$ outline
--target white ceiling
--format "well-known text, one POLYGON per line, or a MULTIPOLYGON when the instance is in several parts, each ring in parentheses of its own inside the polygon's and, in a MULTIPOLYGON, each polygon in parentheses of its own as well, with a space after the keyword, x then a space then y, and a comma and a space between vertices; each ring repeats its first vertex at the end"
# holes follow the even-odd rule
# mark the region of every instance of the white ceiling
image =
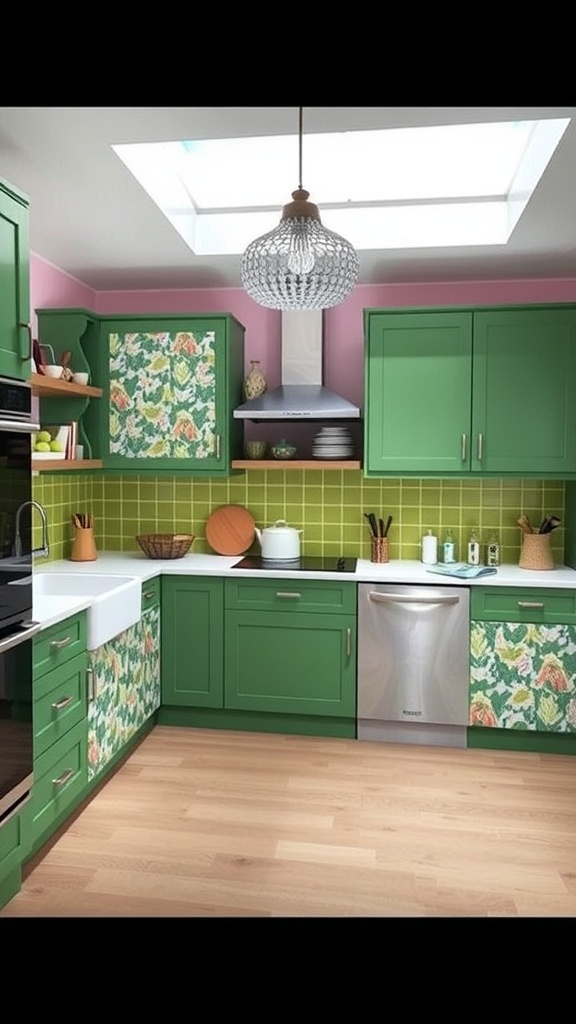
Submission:
MULTIPOLYGON (((0 107, 0 176, 26 193, 30 200, 30 246, 33 251, 96 290, 240 287, 240 256, 195 256, 112 150, 114 144, 208 138, 295 134, 294 189, 298 183, 297 143, 298 107, 0 107)), ((565 277, 576 278, 576 107, 304 107, 304 133, 554 117, 573 117, 507 246, 359 251, 360 284, 371 284, 565 277)), ((289 195, 278 195, 278 216, 269 226, 275 227, 289 195)))

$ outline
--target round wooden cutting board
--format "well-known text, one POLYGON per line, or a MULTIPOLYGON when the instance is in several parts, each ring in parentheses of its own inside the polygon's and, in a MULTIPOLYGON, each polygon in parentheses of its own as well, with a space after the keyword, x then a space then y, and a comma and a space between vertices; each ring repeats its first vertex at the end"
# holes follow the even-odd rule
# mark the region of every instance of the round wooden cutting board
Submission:
POLYGON ((213 550, 220 554, 227 555, 237 555, 245 553, 253 542, 255 534, 255 523, 254 519, 247 509, 236 505, 221 506, 211 513, 206 523, 206 538, 213 550))

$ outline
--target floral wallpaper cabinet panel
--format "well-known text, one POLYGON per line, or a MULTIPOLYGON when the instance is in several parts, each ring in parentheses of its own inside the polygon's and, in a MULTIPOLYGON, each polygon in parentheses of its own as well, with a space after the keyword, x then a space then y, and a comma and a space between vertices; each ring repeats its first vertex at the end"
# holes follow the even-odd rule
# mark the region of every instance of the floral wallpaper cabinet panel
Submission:
POLYGON ((153 607, 143 613, 139 622, 96 650, 88 652, 88 666, 93 672, 93 697, 88 706, 88 779, 92 781, 160 706, 160 607, 153 607))
POLYGON ((526 623, 471 621, 470 725, 544 732, 576 732, 576 626, 526 623))
POLYGON ((108 418, 103 452, 106 467, 141 471, 145 469, 195 472, 208 474, 229 473, 231 459, 241 453, 242 429, 231 413, 242 399, 244 329, 230 316, 189 319, 167 317, 103 322, 102 327, 102 348, 108 361, 102 372, 108 418))

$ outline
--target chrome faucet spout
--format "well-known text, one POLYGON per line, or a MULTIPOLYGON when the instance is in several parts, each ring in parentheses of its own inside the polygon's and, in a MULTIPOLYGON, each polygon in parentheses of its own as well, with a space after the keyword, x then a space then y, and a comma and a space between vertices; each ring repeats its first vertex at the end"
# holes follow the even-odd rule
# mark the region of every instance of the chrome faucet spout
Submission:
POLYGON ((31 509, 36 508, 41 518, 42 526, 42 542, 41 547, 31 549, 31 555, 40 555, 44 557, 48 557, 49 553, 48 530, 47 515, 45 508, 40 503, 35 500, 29 500, 22 503, 17 510, 15 520, 15 532, 13 548, 13 557, 20 557, 23 553, 23 547, 20 529, 21 518, 23 511, 27 508, 31 509))

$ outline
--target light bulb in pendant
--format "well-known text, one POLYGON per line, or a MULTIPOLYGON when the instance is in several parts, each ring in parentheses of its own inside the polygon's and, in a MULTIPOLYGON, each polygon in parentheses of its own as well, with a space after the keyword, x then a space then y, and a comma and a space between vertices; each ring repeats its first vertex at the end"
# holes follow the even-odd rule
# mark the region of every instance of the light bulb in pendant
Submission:
POLYGON ((292 232, 287 259, 287 265, 290 272, 297 275, 304 275, 309 273, 313 269, 315 262, 315 258, 306 224, 296 222, 292 226, 292 232))

